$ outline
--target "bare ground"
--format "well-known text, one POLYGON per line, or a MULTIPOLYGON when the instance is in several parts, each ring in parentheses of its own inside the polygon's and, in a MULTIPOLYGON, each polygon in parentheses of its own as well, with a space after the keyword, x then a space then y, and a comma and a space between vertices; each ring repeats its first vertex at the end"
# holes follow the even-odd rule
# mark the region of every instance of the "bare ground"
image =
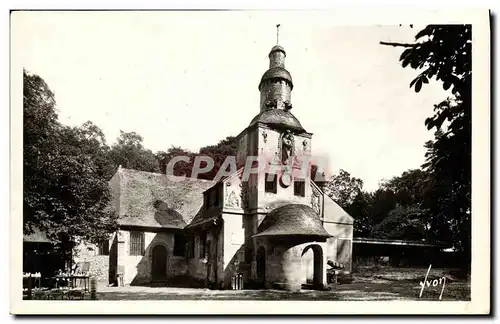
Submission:
POLYGON ((129 286, 121 287, 100 287, 98 294, 98 299, 103 300, 339 300, 344 301, 367 300, 438 300, 442 289, 442 285, 433 286, 431 281, 442 277, 446 277, 445 287, 442 296, 442 300, 465 301, 470 299, 470 279, 459 279, 450 274, 449 270, 439 269, 432 269, 428 277, 431 283, 429 287, 425 287, 420 298, 421 286, 418 282, 423 281, 428 268, 389 269, 368 268, 360 269, 354 274, 352 283, 329 285, 328 290, 321 291, 311 290, 305 290, 295 293, 277 290, 215 290, 191 288, 156 287, 129 286))

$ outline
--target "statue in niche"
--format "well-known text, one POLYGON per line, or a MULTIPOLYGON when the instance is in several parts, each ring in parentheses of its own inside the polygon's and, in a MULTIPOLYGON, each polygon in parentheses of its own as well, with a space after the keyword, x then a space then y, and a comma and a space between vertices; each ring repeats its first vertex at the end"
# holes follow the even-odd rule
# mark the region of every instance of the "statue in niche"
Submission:
POLYGON ((281 161, 284 165, 288 165, 290 162, 293 154, 294 140, 293 135, 289 132, 291 131, 286 131, 282 138, 281 153, 281 161))
POLYGON ((272 163, 277 165, 280 164, 280 159, 278 155, 278 152, 275 152, 272 160, 272 163))
POLYGON ((301 154, 301 156, 297 155, 295 155, 293 161, 294 159, 293 163, 293 167, 296 168, 300 169, 301 168, 303 163, 303 158, 301 154))

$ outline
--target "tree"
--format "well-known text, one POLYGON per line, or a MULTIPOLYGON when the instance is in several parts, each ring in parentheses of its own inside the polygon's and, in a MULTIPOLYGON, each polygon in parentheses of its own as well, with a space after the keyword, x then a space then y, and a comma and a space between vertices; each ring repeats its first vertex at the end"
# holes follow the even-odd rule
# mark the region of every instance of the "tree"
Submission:
POLYGON ((90 121, 86 121, 81 127, 74 128, 74 132, 77 134, 82 151, 86 154, 89 154, 93 157, 94 161, 98 167, 99 176, 105 179, 110 179, 116 171, 116 165, 110 156, 110 147, 106 144, 106 140, 103 131, 97 126, 90 121))
POLYGON ((149 172, 160 172, 158 160, 154 153, 150 150, 143 147, 143 138, 135 132, 128 132, 120 131, 120 135, 117 139, 116 143, 112 146, 109 152, 109 156, 114 166, 115 171, 120 166, 126 168, 149 172))
POLYGON ((435 114, 425 121, 427 128, 436 130, 435 140, 427 144, 426 162, 423 166, 430 174, 434 188, 429 191, 438 196, 426 200, 426 205, 430 209, 434 223, 443 225, 448 224, 454 246, 464 253, 465 263, 470 266, 471 184, 471 83, 472 79, 471 58, 471 52, 472 42, 470 25, 430 25, 418 32, 415 38, 417 42, 413 44, 385 43, 381 44, 406 47, 400 57, 403 67, 409 66, 414 69, 418 69, 420 73, 409 85, 417 92, 433 78, 441 82, 445 90, 451 89, 452 96, 443 101, 435 106, 435 114))
POLYGON ((380 42, 384 45, 389 45, 402 47, 406 47, 399 58, 403 67, 411 66, 411 68, 421 70, 420 74, 410 83, 410 87, 414 86, 415 91, 419 92, 423 85, 428 83, 433 78, 442 82, 445 90, 451 89, 453 94, 460 94, 463 96, 470 93, 471 89, 471 80, 472 76, 471 67, 471 49, 472 45, 471 34, 471 25, 429 25, 415 35, 415 43, 411 44, 407 44, 387 42, 380 42))
POLYGON ((189 162, 181 161, 176 162, 173 166, 173 176, 185 176, 189 177, 191 175, 193 166, 194 158, 194 154, 188 150, 183 149, 180 147, 173 146, 166 151, 168 152, 161 151, 157 152, 156 156, 159 161, 160 167, 160 172, 166 175, 167 171, 167 166, 171 160, 175 157, 180 156, 185 156, 189 158, 189 162))
MULTIPOLYGON (((199 155, 211 157, 214 161, 214 165, 213 169, 209 172, 202 174, 200 174, 200 178, 212 180, 216 175, 222 165, 228 156, 236 156, 237 152, 237 145, 236 138, 232 136, 228 136, 215 145, 211 145, 200 148, 199 155)), ((229 171, 228 169, 224 171, 229 171)))
POLYGON ((425 224, 425 216, 420 208, 413 206, 398 206, 389 212, 387 217, 373 228, 373 236, 380 238, 393 239, 416 240, 424 239, 426 235, 425 224))
POLYGON ((29 235, 36 228, 42 231, 57 244, 57 248, 69 258, 71 250, 79 240, 98 242, 115 229, 117 215, 108 208, 110 201, 110 194, 107 181, 103 178, 105 162, 101 164, 97 157, 102 156, 102 151, 105 144, 99 138, 102 132, 88 123, 83 128, 62 126, 57 120, 54 95, 41 77, 23 71, 24 99, 23 105, 24 115, 24 139, 23 148, 24 178, 24 207, 23 214, 24 232, 29 235), (89 134, 99 135, 94 137, 89 134))
POLYGON ((325 187, 325 192, 329 196, 338 204, 343 208, 346 209, 349 205, 353 203, 354 199, 362 190, 363 184, 362 180, 351 176, 347 171, 341 169, 338 174, 333 176, 328 182, 325 187))
POLYGON ((394 197, 397 203, 404 206, 419 205, 423 204, 423 196, 428 184, 428 173, 421 169, 414 169, 403 172, 401 176, 397 176, 382 183, 380 187, 385 190, 390 190, 394 193, 394 197))
MULTIPOLYGON (((215 145, 210 145, 200 148, 199 153, 194 153, 179 147, 172 147, 166 152, 161 151, 156 154, 160 162, 160 168, 162 173, 166 173, 168 163, 176 156, 185 156, 189 158, 189 162, 179 161, 174 165, 173 172, 175 176, 191 176, 194 163, 195 156, 203 156, 212 158, 214 162, 213 169, 205 173, 201 173, 196 177, 202 179, 213 180, 217 174, 221 166, 228 156, 236 156, 237 152, 237 145, 236 138, 232 136, 228 136, 215 145)), ((206 166, 205 162, 202 160, 201 165, 202 168, 206 166)))
POLYGON ((429 212, 425 207, 424 198, 428 194, 429 180, 427 172, 419 169, 405 171, 400 175, 381 183, 378 189, 372 193, 361 191, 354 199, 352 203, 345 209, 349 214, 355 218, 354 229, 356 236, 369 236, 382 238, 415 239, 428 238, 430 228, 429 221, 429 212), (418 215, 418 223, 416 220, 415 215, 418 215), (409 219, 404 220, 405 217, 409 217, 409 219), (397 222, 397 227, 394 227, 397 222))
POLYGON ((369 192, 361 191, 354 199, 352 203, 346 208, 346 212, 354 218, 354 236, 364 237, 368 237, 372 231, 374 224, 374 220, 372 216, 373 195, 369 192))
POLYGON ((377 223, 378 224, 384 220, 388 215, 390 211, 397 207, 397 201, 395 195, 393 191, 381 188, 378 188, 372 195, 371 212, 371 216, 374 227, 377 223))

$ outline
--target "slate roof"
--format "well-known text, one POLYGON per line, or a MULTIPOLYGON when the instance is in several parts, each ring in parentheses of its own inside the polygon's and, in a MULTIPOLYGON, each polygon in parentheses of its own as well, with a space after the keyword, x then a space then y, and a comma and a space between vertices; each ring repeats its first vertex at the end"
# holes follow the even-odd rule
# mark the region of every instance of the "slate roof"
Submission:
POLYGON ((182 229, 190 223, 203 205, 203 192, 214 185, 214 181, 187 178, 180 182, 174 177, 162 174, 146 172, 129 169, 120 168, 110 182, 112 192, 119 216, 119 225, 182 229))
POLYGON ((318 214, 309 206, 301 204, 288 204, 277 208, 268 213, 258 228, 258 233, 253 237, 266 236, 307 236, 325 238, 332 237, 324 228, 318 214))
POLYGON ((252 126, 258 123, 263 123, 272 127, 286 128, 301 132, 305 132, 305 130, 301 124, 295 116, 290 112, 285 110, 279 109, 270 109, 262 112, 253 118, 249 126, 252 126))
POLYGON ((290 85, 291 89, 293 89, 293 83, 291 75, 284 67, 278 66, 277 67, 273 67, 267 70, 263 75, 259 84, 259 89, 260 91, 262 85, 265 81, 272 80, 283 80, 287 81, 290 85))
POLYGON ((275 45, 271 50, 269 56, 272 53, 276 51, 280 51, 284 53, 286 56, 286 53, 283 47, 279 45, 275 45))
POLYGON ((341 207, 330 197, 324 193, 324 222, 333 222, 347 224, 354 224, 354 218, 350 215, 341 207))

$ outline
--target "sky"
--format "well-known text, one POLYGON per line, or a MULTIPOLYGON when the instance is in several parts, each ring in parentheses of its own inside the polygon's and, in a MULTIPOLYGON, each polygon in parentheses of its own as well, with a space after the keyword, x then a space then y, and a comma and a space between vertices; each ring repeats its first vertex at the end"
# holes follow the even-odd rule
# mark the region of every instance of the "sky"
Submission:
POLYGON ((414 42, 414 35, 424 26, 372 25, 339 25, 327 14, 308 14, 293 12, 222 11, 158 12, 19 12, 15 36, 17 58, 28 71, 42 77, 54 92, 60 121, 68 125, 80 125, 89 120, 102 129, 109 144, 114 142, 121 130, 137 132, 144 138, 144 146, 155 152, 177 145, 196 152, 202 146, 215 144, 226 137, 238 135, 259 112, 258 84, 269 63, 267 55, 276 42, 276 24, 281 24, 279 42, 287 52, 285 66, 293 77, 292 112, 307 131, 313 133, 312 144, 313 155, 328 156, 330 173, 343 169, 364 182, 364 190, 376 190, 380 181, 399 175, 406 170, 420 167, 425 158, 424 143, 434 137, 424 124, 425 119, 433 114, 433 105, 448 97, 437 81, 431 82, 417 94, 408 85, 418 72, 410 68, 403 68, 398 60, 403 49, 380 45, 379 41, 414 42))

